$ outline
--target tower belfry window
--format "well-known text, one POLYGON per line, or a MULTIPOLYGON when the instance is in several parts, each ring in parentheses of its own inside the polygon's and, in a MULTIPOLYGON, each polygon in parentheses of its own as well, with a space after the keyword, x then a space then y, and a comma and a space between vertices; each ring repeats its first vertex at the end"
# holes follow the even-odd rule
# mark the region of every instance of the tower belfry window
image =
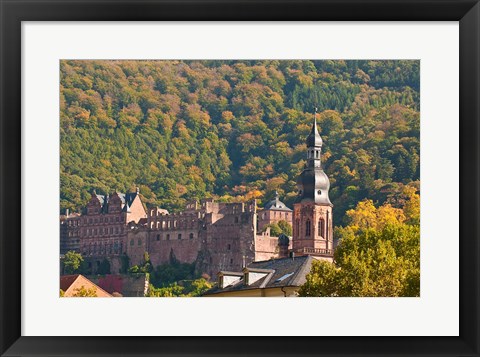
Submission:
POLYGON ((306 231, 305 235, 308 236, 312 235, 311 234, 311 221, 308 219, 307 218, 306 225, 306 231))
POLYGON ((319 221, 319 226, 318 235, 324 237, 325 235, 324 228, 325 226, 324 221, 325 220, 321 219, 319 221))

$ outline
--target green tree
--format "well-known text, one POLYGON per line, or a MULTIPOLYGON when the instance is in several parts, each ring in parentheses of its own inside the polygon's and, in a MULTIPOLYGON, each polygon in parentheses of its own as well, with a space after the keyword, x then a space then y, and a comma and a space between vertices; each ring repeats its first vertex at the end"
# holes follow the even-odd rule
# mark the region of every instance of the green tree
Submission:
POLYGON ((281 220, 277 222, 278 226, 282 233, 288 236, 292 236, 292 228, 291 224, 284 220, 281 220))
POLYGON ((80 273, 82 264, 84 260, 81 254, 77 253, 73 251, 68 251, 64 256, 63 261, 62 259, 65 274, 71 274, 80 273))

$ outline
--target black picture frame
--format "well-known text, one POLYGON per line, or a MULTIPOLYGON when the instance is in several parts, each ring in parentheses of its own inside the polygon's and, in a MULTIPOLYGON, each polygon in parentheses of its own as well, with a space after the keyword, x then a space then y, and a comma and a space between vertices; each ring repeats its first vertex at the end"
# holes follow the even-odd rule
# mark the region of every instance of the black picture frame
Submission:
POLYGON ((480 6, 478 1, 466 0, 270 0, 138 0, 111 1, 107 0, 0 0, 1 22, 1 112, 0 129, 1 141, 0 164, 0 299, 0 353, 4 356, 128 355, 199 356, 224 355, 229 356, 300 355, 369 356, 374 355, 479 356, 479 246, 478 242, 479 166, 479 54, 480 6), (205 337, 21 337, 21 181, 21 21, 93 21, 150 21, 173 20, 196 21, 245 21, 459 21, 460 27, 460 252, 460 337, 205 337))

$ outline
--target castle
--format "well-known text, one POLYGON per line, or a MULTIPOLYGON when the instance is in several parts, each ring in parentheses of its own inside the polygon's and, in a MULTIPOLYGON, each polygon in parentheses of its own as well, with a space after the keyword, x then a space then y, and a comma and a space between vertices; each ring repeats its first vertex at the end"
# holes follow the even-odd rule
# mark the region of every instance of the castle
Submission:
POLYGON ((147 252, 153 267, 168 262, 174 257, 178 262, 195 263, 197 271, 213 276, 220 271, 238 271, 253 262, 285 257, 292 254, 299 256, 310 255, 317 259, 332 260, 334 251, 333 236, 332 205, 329 199, 329 179, 322 169, 321 160, 322 141, 315 119, 307 139, 307 164, 297 180, 298 194, 293 211, 280 201, 278 194, 262 209, 258 209, 255 200, 245 203, 221 203, 209 198, 188 203, 184 211, 171 214, 166 210, 159 208, 145 209, 138 191, 124 194, 116 192, 110 195, 99 195, 94 191, 83 214, 67 214, 60 217, 60 246, 61 254, 71 250, 81 253, 87 263, 91 273, 96 273, 105 259, 109 262, 111 273, 117 273, 129 266, 143 264, 147 252), (287 221, 293 228, 293 238, 283 234, 278 237, 271 236, 268 226, 281 220, 287 221))

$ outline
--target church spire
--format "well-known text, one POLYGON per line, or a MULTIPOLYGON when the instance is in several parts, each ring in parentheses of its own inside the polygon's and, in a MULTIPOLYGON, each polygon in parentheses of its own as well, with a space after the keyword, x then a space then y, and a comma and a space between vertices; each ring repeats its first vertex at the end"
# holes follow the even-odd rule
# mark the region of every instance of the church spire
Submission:
POLYGON ((318 129, 316 119, 317 108, 315 108, 314 114, 314 118, 311 131, 306 140, 307 148, 307 162, 303 171, 298 178, 297 183, 299 194, 297 198, 297 202, 308 201, 312 201, 318 204, 322 204, 331 205, 328 195, 329 187, 329 180, 322 168, 321 159, 321 151, 323 142, 318 129))
POLYGON ((317 107, 315 107, 314 110, 314 119, 311 131, 306 140, 307 148, 310 148, 321 147, 323 143, 320 135, 318 130, 316 118, 317 111, 317 107))

